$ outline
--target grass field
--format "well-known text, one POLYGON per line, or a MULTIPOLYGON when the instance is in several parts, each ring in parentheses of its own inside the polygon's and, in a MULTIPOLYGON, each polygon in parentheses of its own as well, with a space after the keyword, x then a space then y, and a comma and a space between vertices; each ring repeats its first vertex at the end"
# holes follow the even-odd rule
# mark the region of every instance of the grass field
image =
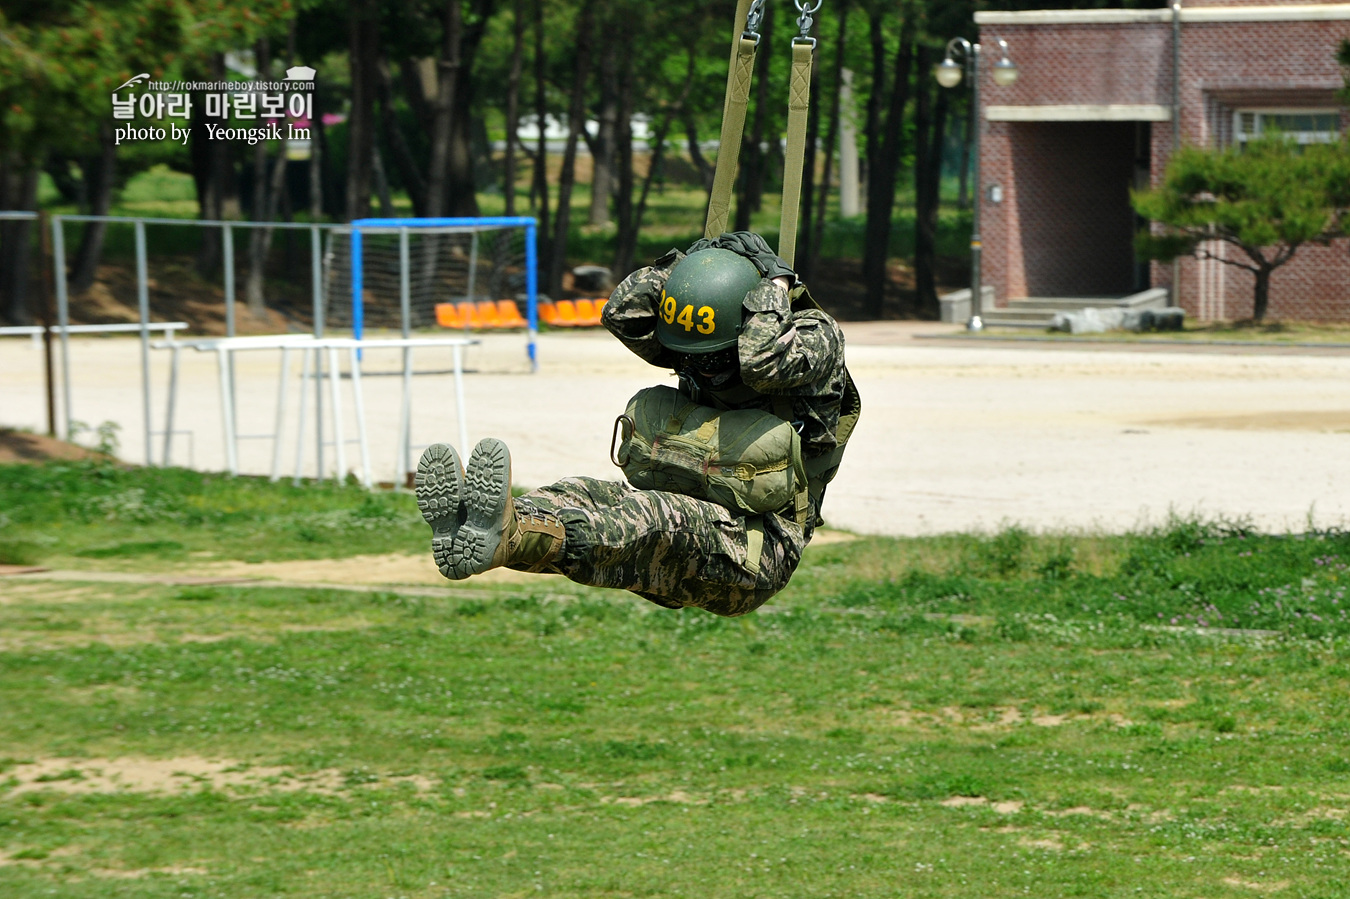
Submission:
POLYGON ((591 590, 559 579, 373 590, 182 583, 203 560, 319 558, 425 550, 425 530, 409 496, 80 463, 0 467, 0 561, 88 572, 85 580, 0 579, 0 895, 91 897, 648 897, 1140 897, 1341 897, 1350 860, 1350 698, 1346 657, 1350 537, 1343 532, 1264 537, 1236 523, 1177 520, 1152 532, 1123 535, 1033 535, 1012 526, 996 534, 842 541, 811 547, 791 587, 759 612, 738 620, 657 609, 630 595, 591 590))

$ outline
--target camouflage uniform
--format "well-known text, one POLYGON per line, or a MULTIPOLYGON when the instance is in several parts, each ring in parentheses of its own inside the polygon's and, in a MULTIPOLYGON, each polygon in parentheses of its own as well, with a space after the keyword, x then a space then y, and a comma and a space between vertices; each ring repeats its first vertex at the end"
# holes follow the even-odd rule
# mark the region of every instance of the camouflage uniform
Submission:
MULTIPOLYGON (((517 498, 516 509, 554 513, 567 530, 563 551, 549 568, 583 584, 626 589, 667 608, 695 606, 723 616, 742 615, 758 607, 786 585, 817 522, 824 488, 812 496, 812 510, 805 528, 796 523, 790 509, 750 519, 720 505, 669 492, 637 490, 625 483, 572 477, 517 498), (757 569, 748 563, 751 527, 762 526, 763 546, 757 569)), ((681 389, 697 401, 714 407, 765 410, 791 419, 801 432, 803 453, 808 459, 832 451, 846 382, 843 335, 832 317, 817 309, 790 311, 787 291, 765 278, 744 299, 745 323, 738 341, 740 376, 718 384, 688 369, 681 373, 681 389)), ((628 277, 614 292, 602 315, 603 324, 638 356, 656 366, 681 371, 683 358, 658 342, 655 333, 661 289, 682 252, 674 251, 628 277)))

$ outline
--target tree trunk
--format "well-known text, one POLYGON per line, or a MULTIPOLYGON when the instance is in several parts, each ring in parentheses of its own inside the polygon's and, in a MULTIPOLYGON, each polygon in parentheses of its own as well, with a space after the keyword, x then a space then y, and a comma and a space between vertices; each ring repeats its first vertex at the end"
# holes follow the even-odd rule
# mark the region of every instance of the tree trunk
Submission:
MULTIPOLYGON (((387 60, 381 55, 377 62, 378 87, 384 136, 393 157, 393 161, 404 184, 407 188, 415 216, 421 217, 426 215, 427 186, 398 121, 394 103, 392 80, 387 60)), ((388 194, 387 180, 382 189, 388 194)), ((385 196, 381 195, 381 204, 385 205, 385 196)), ((376 171, 377 184, 381 174, 376 171)))
POLYGON ((471 59, 466 55, 463 61, 457 87, 452 121, 449 166, 447 176, 446 215, 460 217, 476 217, 480 214, 477 199, 476 159, 483 154, 487 145, 487 131, 482 119, 473 115, 473 85, 468 76, 472 66, 471 59))
POLYGON ((813 225, 813 233, 808 244, 806 261, 809 272, 816 270, 823 241, 823 233, 832 178, 832 165, 839 133, 843 79, 843 64, 847 38, 848 2, 839 2, 839 23, 836 53, 833 70, 833 89, 829 121, 824 147, 825 154, 816 215, 813 225))
MULTIPOLYGON (((610 200, 615 191, 618 133, 620 126, 620 78, 619 51, 602 53, 599 62, 599 78, 600 102, 597 134, 591 150, 593 173, 588 221, 591 226, 601 226, 610 223, 610 200)), ((623 40, 620 45, 628 45, 631 41, 623 40)), ((613 24, 606 20, 605 25, 613 24)))
MULTIPOLYGON (((78 178, 71 174, 71 160, 63 156, 49 156, 45 169, 53 185, 57 190, 62 204, 75 206, 79 212, 87 214, 88 196, 86 179, 82 177, 78 178)), ((86 171, 92 162, 87 159, 81 163, 81 168, 86 171)))
POLYGON ((427 182, 427 214, 430 218, 443 216, 447 207, 452 123, 455 106, 455 94, 460 67, 460 55, 462 31, 462 15, 461 0, 446 0, 444 15, 441 53, 437 69, 437 93, 432 112, 431 151, 427 182))
POLYGON ((351 76, 351 106, 347 124, 348 142, 345 216, 348 220, 369 217, 372 180, 371 164, 374 123, 375 65, 378 37, 378 7, 373 0, 353 0, 350 9, 349 53, 351 76))
MULTIPOLYGON (((33 221, 29 220, 0 221, 0 298, 3 302, 3 319, 17 325, 26 325, 31 322, 30 291, 33 221)), ((18 154, 11 154, 0 166, 0 208, 37 211, 37 189, 41 165, 40 161, 24 160, 30 163, 26 168, 20 168, 18 154)))
POLYGON ((865 234, 863 271, 866 293, 865 309, 872 318, 879 319, 883 311, 886 282, 886 263, 888 258, 903 113, 908 96, 915 38, 914 16, 906 15, 897 49, 891 85, 889 110, 884 123, 878 122, 880 152, 873 155, 869 140, 869 161, 867 183, 867 216, 865 234))
MULTIPOLYGON (((86 176, 90 201, 90 215, 105 216, 110 212, 115 176, 116 149, 112 127, 105 122, 99 126, 100 152, 96 162, 86 176)), ((75 255, 68 290, 70 295, 79 295, 88 290, 94 281, 106 233, 106 222, 88 222, 75 255)), ((212 229, 202 229, 207 233, 212 229)))
POLYGON ((763 196, 765 161, 762 147, 766 129, 769 103, 768 92, 770 80, 771 61, 774 55, 771 51, 775 4, 766 4, 762 26, 761 51, 756 59, 755 108, 752 130, 749 140, 742 142, 740 152, 741 191, 739 195, 733 229, 739 231, 750 230, 751 213, 760 211, 763 196))
MULTIPOLYGON (((615 243, 615 255, 611 265, 616 272, 632 264, 636 242, 633 199, 634 179, 634 160, 632 126, 634 97, 633 84, 635 79, 632 41, 621 41, 617 52, 618 96, 615 136, 615 172, 618 181, 615 196, 615 208, 618 237, 615 243)), ((651 176, 651 157, 649 153, 648 183, 651 176)))
POLYGON ((932 115, 931 78, 925 78, 930 62, 930 47, 919 45, 916 52, 917 70, 915 93, 913 139, 914 160, 912 173, 913 177, 915 221, 915 257, 914 262, 916 293, 919 305, 923 305, 923 279, 931 280, 931 265, 933 260, 932 235, 926 224, 928 206, 928 166, 931 147, 932 115))
POLYGON ((1255 280, 1254 295, 1254 305, 1253 318, 1256 323, 1261 323, 1264 319, 1268 306, 1270 281, 1274 266, 1262 265, 1254 273, 1255 280))
POLYGON ((565 265, 570 219, 570 201, 575 175, 575 161, 580 134, 585 124, 585 95, 590 73, 591 49, 595 0, 584 0, 578 18, 575 38, 576 56, 575 72, 568 112, 569 131, 560 175, 558 203, 550 261, 548 284, 550 293, 555 296, 560 294, 562 287, 562 275, 565 265))
POLYGON ((326 154, 326 140, 321 103, 320 83, 316 77, 314 91, 314 113, 311 123, 310 159, 308 168, 310 217, 312 222, 319 222, 324 216, 324 172, 323 165, 326 154))
POLYGON ((958 209, 964 210, 970 207, 969 186, 969 178, 973 114, 973 104, 967 102, 966 114, 963 119, 958 196, 958 209))
MULTIPOLYGON (((261 320, 265 313, 265 302, 263 286, 266 249, 263 228, 251 228, 249 232, 249 267, 245 282, 246 288, 245 293, 248 311, 254 318, 261 320)), ((267 143, 260 140, 253 148, 253 177, 250 216, 254 222, 266 221, 268 181, 267 143)), ((268 40, 264 37, 255 44, 255 60, 258 80, 270 80, 270 49, 268 40)))
POLYGON ((372 169, 380 211, 380 218, 392 218, 394 214, 390 187, 381 152, 377 142, 372 146, 372 169))
MULTIPOLYGON (((264 289, 265 269, 274 234, 272 227, 250 229, 250 265, 246 281, 246 295, 249 313, 261 321, 266 313, 264 289)), ((273 222, 277 219, 280 200, 285 191, 285 175, 287 163, 285 130, 278 149, 278 155, 272 166, 270 178, 265 187, 265 201, 261 210, 255 212, 255 220, 273 222)))
MULTIPOLYGON (((692 163, 698 172, 705 191, 710 194, 713 185, 715 174, 715 169, 704 156, 700 147, 695 118, 692 110, 686 109, 683 114, 683 119, 689 152, 692 163)), ((705 199, 705 208, 708 203, 705 199)))
POLYGON ((508 77, 506 105, 506 133, 503 180, 504 216, 516 216, 515 199, 517 151, 519 120, 519 98, 523 61, 524 24, 523 9, 523 0, 514 0, 513 15, 513 38, 512 53, 508 77))
POLYGON ((882 12, 874 11, 869 15, 869 38, 870 42, 872 85, 868 95, 863 135, 865 146, 864 152, 865 178, 869 177, 872 166, 881 153, 881 106, 886 93, 886 65, 884 19, 882 12))
POLYGON ((643 180, 639 199, 634 212, 631 228, 626 232, 620 231, 613 269, 616 280, 625 276, 634 269, 637 239, 645 212, 652 182, 657 177, 663 161, 666 141, 676 117, 685 113, 687 100, 692 88, 696 71, 696 55, 691 51, 684 85, 681 93, 662 118, 653 133, 648 171, 643 180))
MULTIPOLYGON (((194 96, 190 127, 192 135, 188 144, 195 190, 199 209, 198 219, 219 220, 222 216, 222 200, 220 186, 216 173, 217 142, 209 140, 203 95, 194 96)), ((201 243, 196 256, 196 270, 203 279, 213 277, 220 263, 222 250, 219 232, 213 228, 200 228, 201 243)), ((215 53, 207 70, 208 78, 214 81, 224 59, 215 53)))
POLYGON ((533 192, 538 198, 538 271, 551 272, 550 217, 546 135, 547 121, 547 102, 546 57, 544 51, 544 27, 543 0, 534 0, 533 10, 534 22, 534 48, 535 108, 538 139, 533 175, 533 192))
POLYGON ((425 86, 421 73, 421 67, 418 60, 406 55, 401 61, 399 67, 401 80, 405 97, 413 111, 416 121, 422 130, 429 133, 433 125, 434 116, 431 105, 427 100, 425 86))
POLYGON ((940 311, 936 289, 936 235, 940 196, 942 157, 948 110, 948 92, 927 78, 929 58, 927 47, 920 47, 917 69, 920 82, 917 87, 921 117, 927 120, 930 91, 936 91, 936 100, 930 121, 925 121, 922 127, 916 127, 915 189, 916 193, 916 240, 915 261, 916 303, 920 312, 931 318, 938 318, 940 311))

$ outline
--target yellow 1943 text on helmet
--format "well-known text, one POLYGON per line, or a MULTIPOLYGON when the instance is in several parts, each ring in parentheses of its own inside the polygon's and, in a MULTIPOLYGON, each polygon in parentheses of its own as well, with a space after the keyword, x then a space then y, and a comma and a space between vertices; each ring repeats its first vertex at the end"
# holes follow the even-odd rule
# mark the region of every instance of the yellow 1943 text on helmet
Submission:
POLYGON ((710 248, 692 253, 677 263, 672 270, 660 297, 656 335, 662 345, 677 352, 692 354, 711 353, 735 345, 743 324, 743 299, 757 285, 762 276, 750 260, 730 250, 710 248))

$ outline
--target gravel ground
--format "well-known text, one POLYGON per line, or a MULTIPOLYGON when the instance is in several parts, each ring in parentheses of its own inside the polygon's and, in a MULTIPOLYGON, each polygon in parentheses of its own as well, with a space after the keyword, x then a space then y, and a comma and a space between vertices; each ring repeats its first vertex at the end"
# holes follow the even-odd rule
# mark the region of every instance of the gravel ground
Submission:
MULTIPOLYGON (((1089 529, 1117 531, 1164 519, 1170 511, 1249 519, 1268 531, 1350 523, 1350 354, 1338 351, 1047 345, 923 339, 951 333, 951 326, 897 323, 847 324, 849 364, 863 396, 864 414, 840 475, 830 489, 825 510, 830 525, 863 533, 919 534, 1023 524, 1038 530, 1089 529)), ((521 335, 490 335, 469 351, 464 393, 470 441, 496 435, 512 446, 517 484, 539 485, 570 474, 620 477, 607 458, 613 420, 636 389, 671 378, 636 359, 605 333, 592 331, 541 336, 539 374, 528 373, 521 335)), ((72 340, 73 417, 94 425, 107 419, 120 423, 123 458, 145 462, 138 341, 122 338, 72 340)), ((192 464, 205 470, 225 468, 215 355, 186 351, 175 427, 192 431, 192 464)), ((395 472, 400 362, 396 352, 371 352, 362 370, 374 478, 391 481, 395 472)), ((41 353, 25 339, 0 342, 0 426, 45 427, 41 353)), ((415 445, 457 438, 449 351, 418 350, 413 404, 415 445)), ((238 354, 239 433, 255 435, 273 431, 280 353, 273 350, 238 354)), ((282 444, 283 474, 295 470, 299 362, 294 363, 282 444)), ((265 475, 271 468, 272 440, 250 438, 240 443, 241 471, 265 475)), ((152 354, 155 429, 162 427, 167 390, 168 353, 152 354)), ((354 436, 349 382, 343 383, 346 436, 354 436)), ((311 416, 303 472, 314 473, 311 416)), ((175 462, 188 462, 188 440, 175 440, 175 462)), ((358 457, 355 443, 347 448, 347 468, 355 468, 358 457)))

